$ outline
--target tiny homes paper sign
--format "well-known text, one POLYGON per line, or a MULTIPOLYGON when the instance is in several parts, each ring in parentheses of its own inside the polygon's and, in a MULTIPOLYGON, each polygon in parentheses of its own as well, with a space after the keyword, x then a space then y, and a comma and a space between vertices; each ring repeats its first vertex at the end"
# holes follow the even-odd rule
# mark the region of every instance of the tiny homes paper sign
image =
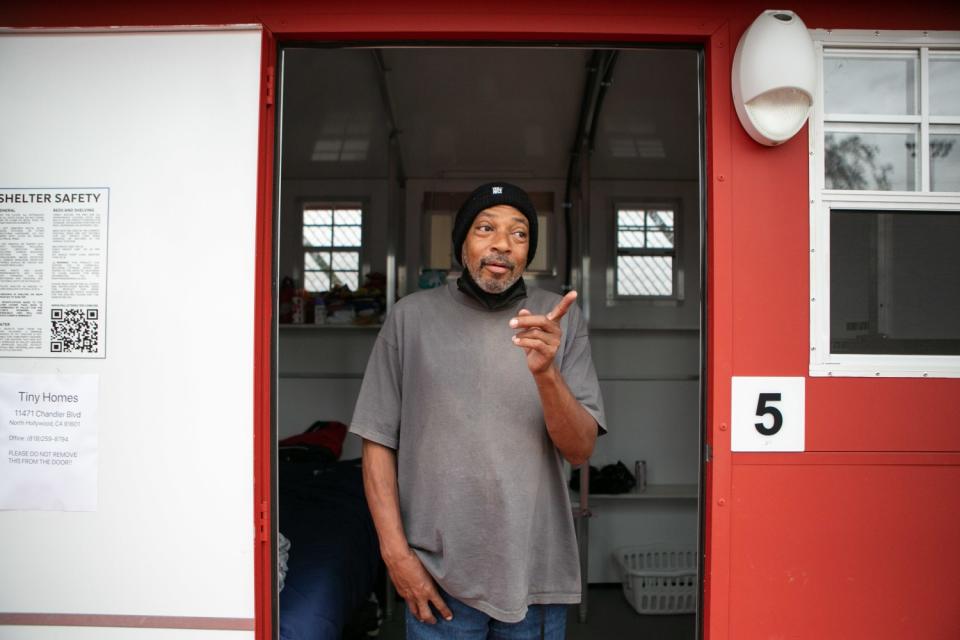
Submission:
POLYGON ((800 452, 805 450, 805 377, 732 377, 731 430, 731 451, 750 452, 800 452))
POLYGON ((105 358, 105 327, 107 235, 109 188, 38 188, 20 189, 0 188, 0 357, 105 358))
POLYGON ((97 507, 97 419, 99 375, 26 375, 0 374, 0 509, 17 510, 95 511, 97 507))

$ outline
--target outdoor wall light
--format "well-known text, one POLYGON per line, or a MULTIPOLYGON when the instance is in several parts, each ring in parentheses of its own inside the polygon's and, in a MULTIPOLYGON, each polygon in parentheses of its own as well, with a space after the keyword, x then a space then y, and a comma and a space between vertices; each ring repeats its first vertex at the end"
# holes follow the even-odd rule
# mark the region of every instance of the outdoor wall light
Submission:
POLYGON ((732 72, 732 91, 737 114, 743 127, 752 138, 763 145, 772 146, 784 143, 798 132, 808 117, 813 99, 816 80, 816 62, 813 42, 803 21, 792 11, 766 10, 758 17, 741 37, 734 56, 732 72))

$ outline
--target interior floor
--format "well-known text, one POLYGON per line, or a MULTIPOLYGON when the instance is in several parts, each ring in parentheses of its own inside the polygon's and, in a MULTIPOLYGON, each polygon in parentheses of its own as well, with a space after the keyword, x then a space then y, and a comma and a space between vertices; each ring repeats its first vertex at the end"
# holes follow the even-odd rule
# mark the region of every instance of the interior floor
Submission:
MULTIPOLYGON (((659 615, 639 615, 624 598, 620 584, 601 584, 590 586, 588 619, 586 623, 577 622, 577 606, 569 607, 566 640, 600 640, 630 638, 655 638, 659 640, 688 640, 696 636, 695 629, 695 614, 659 615)), ((384 621, 378 636, 380 640, 401 640, 405 639, 404 624, 404 603, 400 601, 394 611, 393 619, 384 621)))

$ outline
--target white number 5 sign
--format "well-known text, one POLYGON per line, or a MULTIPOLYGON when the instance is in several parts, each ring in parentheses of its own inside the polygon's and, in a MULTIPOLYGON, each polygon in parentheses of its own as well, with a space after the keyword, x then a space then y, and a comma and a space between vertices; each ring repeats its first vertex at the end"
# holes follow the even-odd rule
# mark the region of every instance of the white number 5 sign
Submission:
POLYGON ((805 379, 801 377, 732 377, 732 401, 731 450, 745 452, 768 451, 785 451, 800 452, 805 450, 805 379))

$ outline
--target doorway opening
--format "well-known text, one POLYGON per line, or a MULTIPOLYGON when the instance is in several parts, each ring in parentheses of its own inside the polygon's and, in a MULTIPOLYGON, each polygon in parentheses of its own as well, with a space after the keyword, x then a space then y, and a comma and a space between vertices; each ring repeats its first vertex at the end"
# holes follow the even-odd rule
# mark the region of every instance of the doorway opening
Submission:
POLYGON ((280 638, 312 626, 309 637, 349 637, 377 623, 381 638, 403 638, 403 604, 391 594, 359 482, 360 439, 342 434, 351 417, 365 367, 382 320, 399 297, 455 279, 459 272, 449 247, 452 217, 468 192, 486 181, 507 180, 530 192, 539 215, 540 237, 536 260, 524 275, 528 285, 558 292, 575 288, 589 325, 593 358, 604 399, 609 433, 599 438, 590 464, 600 470, 622 463, 636 486, 594 486, 584 503, 571 482, 571 501, 577 522, 585 589, 582 605, 570 607, 567 638, 641 636, 692 639, 700 636, 702 507, 704 212, 703 183, 703 67, 700 47, 548 47, 540 46, 380 47, 285 46, 280 49, 276 172, 278 305, 276 411, 275 527, 291 542, 281 548, 278 570, 285 584, 277 603, 280 638), (692 560, 660 576, 638 563, 662 553, 692 560))

